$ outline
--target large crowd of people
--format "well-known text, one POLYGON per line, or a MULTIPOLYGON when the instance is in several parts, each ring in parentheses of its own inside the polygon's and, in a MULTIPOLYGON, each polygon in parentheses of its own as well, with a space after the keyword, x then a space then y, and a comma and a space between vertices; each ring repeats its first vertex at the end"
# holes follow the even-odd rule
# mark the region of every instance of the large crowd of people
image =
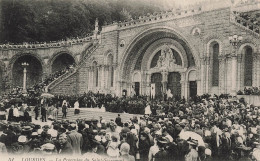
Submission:
POLYGON ((58 41, 42 42, 25 42, 21 44, 17 44, 11 43, 8 42, 4 44, 0 44, 0 49, 8 49, 31 48, 39 48, 54 47, 69 46, 75 44, 77 44, 85 42, 92 40, 93 33, 90 33, 85 36, 81 36, 73 37, 67 39, 63 39, 58 41))
POLYGON ((258 33, 259 35, 260 31, 259 28, 260 20, 259 15, 257 13, 251 12, 238 12, 234 11, 234 14, 239 17, 241 18, 237 18, 236 21, 237 22, 243 25, 244 26, 249 28, 249 29, 254 31, 258 33))
POLYGON ((239 95, 260 95, 260 87, 250 87, 252 88, 248 87, 249 88, 245 87, 243 91, 240 90, 236 93, 239 95))
MULTIPOLYGON (((53 120, 51 125, 47 125, 41 126, 33 123, 29 120, 13 120, 1 122, 0 127, 1 134, 0 139, 1 153, 14 154, 40 154, 46 156, 69 155, 77 155, 77 157, 92 158, 102 158, 132 160, 175 160, 179 161, 184 160, 188 161, 229 160, 260 160, 260 107, 248 104, 244 101, 229 97, 225 95, 217 96, 204 95, 188 101, 184 100, 148 100, 144 98, 139 98, 139 100, 145 107, 143 116, 139 118, 135 117, 126 122, 122 122, 119 114, 117 118, 111 118, 111 120, 95 120, 87 118, 75 121, 71 121, 67 118, 60 120, 53 120)), ((120 101, 132 102, 125 98, 120 101)), ((100 95, 91 93, 90 96, 100 95)), ((107 98, 101 95, 100 98, 107 98)))

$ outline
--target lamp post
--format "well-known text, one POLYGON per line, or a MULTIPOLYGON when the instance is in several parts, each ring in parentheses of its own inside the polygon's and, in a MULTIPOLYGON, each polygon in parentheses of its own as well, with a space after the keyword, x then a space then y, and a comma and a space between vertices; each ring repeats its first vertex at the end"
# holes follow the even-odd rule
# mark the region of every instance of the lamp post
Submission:
POLYGON ((24 73, 23 80, 23 93, 27 93, 26 86, 26 78, 27 68, 26 70, 27 66, 28 66, 30 65, 26 62, 24 62, 20 65, 22 65, 24 69, 23 72, 24 73))
POLYGON ((243 39, 243 37, 242 36, 234 35, 232 36, 230 36, 229 39, 230 44, 233 46, 231 53, 231 81, 232 81, 231 84, 231 93, 232 95, 236 95, 236 87, 238 82, 237 81, 237 49, 238 47, 241 43, 243 39))

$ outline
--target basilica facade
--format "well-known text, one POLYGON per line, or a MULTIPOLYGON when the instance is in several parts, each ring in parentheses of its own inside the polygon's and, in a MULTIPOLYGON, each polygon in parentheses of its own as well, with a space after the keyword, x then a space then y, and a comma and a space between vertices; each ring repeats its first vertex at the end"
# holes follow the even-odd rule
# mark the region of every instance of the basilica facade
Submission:
POLYGON ((228 93, 234 95, 240 90, 246 87, 260 87, 260 35, 259 33, 260 1, 251 1, 234 4, 224 1, 216 0, 215 4, 194 6, 188 9, 174 10, 146 15, 126 22, 119 22, 103 26, 99 35, 98 33, 98 23, 92 37, 73 44, 66 44, 67 42, 56 46, 44 44, 44 47, 39 46, 34 48, 23 47, 14 49, 13 47, 1 46, 2 55, 0 58, 2 63, 1 72, 2 77, 8 79, 10 86, 14 86, 18 85, 14 72, 19 73, 17 72, 15 62, 25 56, 29 56, 37 62, 38 60, 38 66, 32 67, 39 70, 37 77, 38 81, 43 79, 56 70, 60 69, 64 61, 68 64, 76 64, 75 69, 71 72, 61 76, 46 86, 50 93, 59 94, 81 94, 90 91, 120 96, 143 95, 154 97, 160 96, 164 94, 188 98, 195 95, 200 95, 205 93, 216 94, 228 93), (250 19, 255 16, 254 22, 250 19), (249 18, 245 16, 250 14, 249 18))

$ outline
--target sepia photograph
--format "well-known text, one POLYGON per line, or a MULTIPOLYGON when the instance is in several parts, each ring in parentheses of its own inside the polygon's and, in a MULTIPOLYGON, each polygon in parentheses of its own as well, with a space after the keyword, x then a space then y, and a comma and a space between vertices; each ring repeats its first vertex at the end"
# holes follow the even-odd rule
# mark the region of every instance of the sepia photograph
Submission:
POLYGON ((260 0, 0 0, 0 161, 260 161, 260 0))

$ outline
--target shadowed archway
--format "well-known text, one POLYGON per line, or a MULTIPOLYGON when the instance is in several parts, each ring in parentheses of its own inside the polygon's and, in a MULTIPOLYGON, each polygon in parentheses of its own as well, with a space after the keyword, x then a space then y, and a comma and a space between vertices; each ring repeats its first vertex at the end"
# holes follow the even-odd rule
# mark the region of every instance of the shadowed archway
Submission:
POLYGON ((52 64, 52 73, 55 73, 56 71, 60 71, 70 66, 71 65, 75 64, 75 60, 71 55, 66 53, 61 53, 63 54, 59 54, 55 59, 52 64))
POLYGON ((14 87, 18 87, 16 86, 22 87, 23 85, 23 73, 24 67, 23 69, 22 63, 26 62, 30 65, 27 68, 27 88, 32 86, 41 81, 43 71, 41 62, 35 57, 31 55, 25 55, 16 59, 13 65, 12 72, 12 82, 14 87))

